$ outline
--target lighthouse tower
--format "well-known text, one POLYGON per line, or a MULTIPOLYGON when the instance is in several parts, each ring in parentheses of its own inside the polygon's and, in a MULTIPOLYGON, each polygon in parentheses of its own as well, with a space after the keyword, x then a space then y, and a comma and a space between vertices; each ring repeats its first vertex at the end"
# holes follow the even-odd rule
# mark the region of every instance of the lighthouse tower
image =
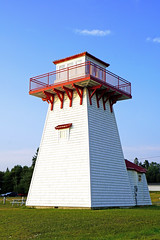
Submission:
POLYGON ((48 111, 39 150, 38 156, 30 186, 26 204, 27 206, 42 207, 63 207, 97 208, 127 206, 133 206, 135 203, 123 154, 116 121, 113 106, 116 102, 131 98, 131 83, 105 69, 110 65, 87 52, 84 52, 79 54, 52 62, 56 65, 56 71, 34 77, 30 79, 30 95, 38 97, 49 104, 48 111))

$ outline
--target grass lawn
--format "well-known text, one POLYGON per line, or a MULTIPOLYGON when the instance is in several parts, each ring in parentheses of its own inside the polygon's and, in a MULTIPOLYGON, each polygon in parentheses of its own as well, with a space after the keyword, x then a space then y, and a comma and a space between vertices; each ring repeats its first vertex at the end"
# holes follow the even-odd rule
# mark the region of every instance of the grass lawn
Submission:
MULTIPOLYGON (((91 239, 95 240, 130 239, 145 239, 160 240, 160 206, 141 207, 137 208, 125 209, 90 210, 77 210, 49 209, 31 209, 24 207, 12 207, 8 199, 6 205, 2 205, 2 200, 0 200, 0 239, 4 240, 7 239, 14 239, 19 240, 24 239, 59 239, 70 239, 87 240, 91 239)), ((160 193, 151 193, 152 200, 157 204, 160 200, 160 193)))

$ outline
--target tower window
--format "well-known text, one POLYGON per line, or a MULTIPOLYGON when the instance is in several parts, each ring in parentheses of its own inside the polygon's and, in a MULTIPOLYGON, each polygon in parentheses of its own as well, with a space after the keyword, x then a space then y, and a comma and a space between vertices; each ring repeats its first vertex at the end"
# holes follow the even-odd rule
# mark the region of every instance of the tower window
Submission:
POLYGON ((138 181, 141 181, 142 179, 140 173, 138 176, 138 181))
POLYGON ((58 140, 60 141, 64 141, 69 140, 69 134, 70 128, 72 125, 72 123, 68 123, 68 124, 57 125, 55 128, 57 131, 58 129, 58 140))
POLYGON ((62 129, 58 131, 58 140, 63 142, 64 141, 70 140, 69 139, 69 128, 65 128, 67 129, 62 129))

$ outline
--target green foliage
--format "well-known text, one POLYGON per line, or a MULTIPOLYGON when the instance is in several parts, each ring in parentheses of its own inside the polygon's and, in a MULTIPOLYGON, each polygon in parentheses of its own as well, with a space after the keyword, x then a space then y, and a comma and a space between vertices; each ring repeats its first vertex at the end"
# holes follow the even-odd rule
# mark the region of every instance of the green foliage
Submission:
POLYGON ((23 167, 19 165, 14 166, 11 170, 11 171, 7 168, 5 172, 0 172, 0 193, 15 192, 23 194, 27 194, 28 192, 31 179, 35 164, 38 154, 39 147, 32 159, 32 163, 31 167, 25 166, 23 167))
POLYGON ((138 159, 139 158, 135 158, 134 162, 135 164, 140 166, 146 169, 147 170, 146 174, 147 182, 150 183, 160 183, 160 164, 159 164, 155 162, 148 163, 150 162, 147 160, 144 161, 144 163, 139 162, 138 159))
POLYGON ((135 158, 134 160, 134 164, 139 165, 139 163, 138 158, 135 158))
POLYGON ((37 150, 35 154, 32 159, 32 166, 30 166, 34 169, 37 157, 38 156, 39 148, 37 148, 37 150))

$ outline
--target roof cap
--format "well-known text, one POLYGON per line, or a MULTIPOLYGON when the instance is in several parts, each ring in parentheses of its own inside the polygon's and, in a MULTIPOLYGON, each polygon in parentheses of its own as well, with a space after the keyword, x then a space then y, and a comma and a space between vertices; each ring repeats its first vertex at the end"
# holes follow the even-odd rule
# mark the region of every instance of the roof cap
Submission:
POLYGON ((79 54, 78 54, 68 57, 53 61, 54 64, 59 64, 59 63, 74 59, 82 56, 87 56, 99 62, 107 67, 111 64, 109 64, 99 59, 87 52, 83 52, 79 54))

